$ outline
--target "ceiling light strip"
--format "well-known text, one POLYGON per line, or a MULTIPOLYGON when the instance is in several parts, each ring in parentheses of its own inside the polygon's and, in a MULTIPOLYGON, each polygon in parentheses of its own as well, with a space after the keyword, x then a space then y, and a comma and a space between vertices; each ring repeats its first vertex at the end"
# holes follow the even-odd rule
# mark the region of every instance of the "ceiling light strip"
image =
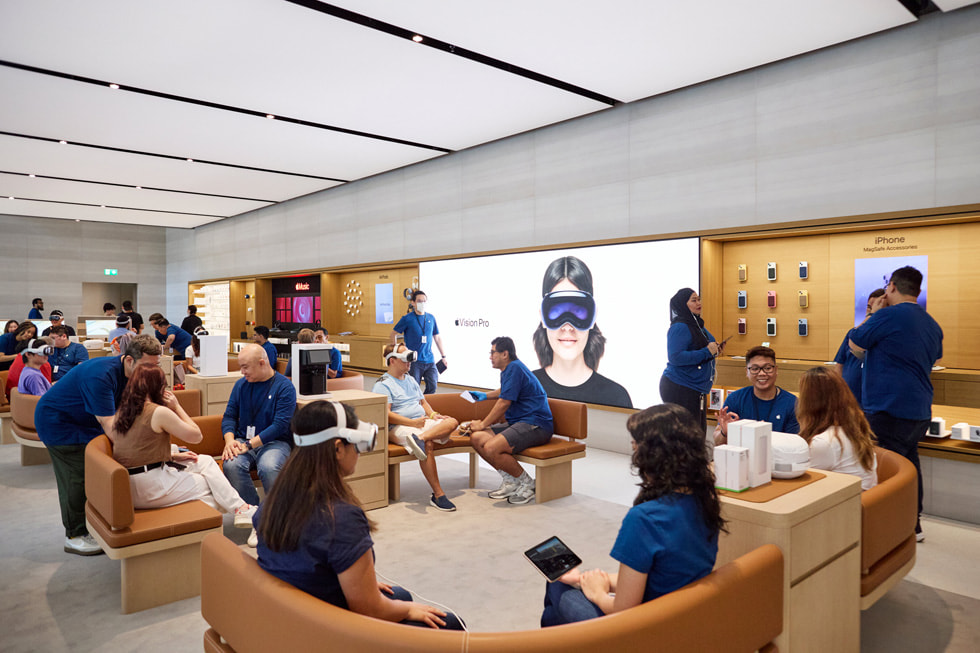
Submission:
MULTIPOLYGON (((254 110, 142 88, 118 84, 119 90, 225 111, 267 119, 271 117, 278 121, 365 138, 450 154, 453 150, 447 148, 331 125, 254 110)), ((0 65, 7 67, 25 71, 103 87, 109 87, 110 82, 4 60, 0 60, 0 65)))
MULTIPOLYGON (((37 202, 45 203, 108 209, 117 209, 153 213, 160 213, 189 216, 216 218, 226 218, 231 216, 225 215, 206 214, 168 210, 131 207, 66 201, 16 196, 8 198, 22 201, 37 202)), ((4 196, 1 192, 0 196, 4 196)))
MULTIPOLYGON (((203 164, 268 173, 343 183, 347 183, 349 180, 302 173, 278 170, 200 159, 193 159, 194 164, 203 164)), ((142 156, 148 156, 186 162, 187 157, 108 146, 71 141, 71 145, 101 150, 117 152, 142 156)), ((0 136, 6 136, 36 140, 47 142, 70 144, 62 139, 10 132, 0 130, 0 136)))
POLYGON ((379 31, 457 56, 578 95, 602 103, 614 106, 623 102, 588 89, 473 51, 361 14, 317 0, 285 0, 293 4, 379 31))
MULTIPOLYGON (((48 175, 0 170, 0 175, 4 174, 77 183, 90 184, 126 188, 133 188, 133 184, 125 184, 110 182, 71 178, 48 175)), ((149 186, 142 186, 142 190, 149 190, 163 192, 238 200, 267 203, 274 204, 280 200, 274 200, 209 193, 153 187, 149 186)))

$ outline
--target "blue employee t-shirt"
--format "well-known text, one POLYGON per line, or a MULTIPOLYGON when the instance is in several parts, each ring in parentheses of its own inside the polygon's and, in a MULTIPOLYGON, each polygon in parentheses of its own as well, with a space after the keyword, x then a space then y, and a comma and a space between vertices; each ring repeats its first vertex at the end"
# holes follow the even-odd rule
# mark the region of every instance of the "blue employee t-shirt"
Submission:
MULTIPOLYGON (((713 363, 714 357, 706 346, 699 349, 692 349, 693 339, 688 325, 680 322, 670 325, 667 335, 668 362, 663 374, 671 381, 681 386, 706 394, 711 389, 714 367, 713 363)), ((709 342, 714 342, 715 338, 705 328, 704 332, 709 342)))
MULTIPOLYGON (((321 600, 346 609, 348 605, 337 576, 348 569, 373 547, 368 521, 362 509, 344 502, 332 502, 332 517, 325 509, 317 508, 302 532, 296 550, 271 552, 260 535, 257 548, 259 566, 272 575, 321 600)), ((257 527, 261 519, 263 508, 261 504, 253 517, 253 524, 257 527)))
POLYGON ((553 420, 548 402, 548 398, 540 382, 520 360, 512 360, 501 373, 500 398, 511 402, 505 414, 505 418, 508 424, 514 424, 524 422, 553 431, 553 420))
POLYGON ((937 322, 921 307, 912 303, 902 303, 877 310, 867 321, 852 332, 851 339, 856 345, 866 350, 862 390, 862 409, 869 414, 884 412, 901 419, 922 420, 930 418, 933 398, 933 387, 931 381, 931 368, 943 354, 942 344, 943 332, 937 322))
POLYGON ((275 371, 278 358, 278 352, 274 344, 268 341, 267 341, 261 345, 265 351, 269 360, 270 366, 275 371))
POLYGON ((4 355, 12 355, 15 353, 16 341, 14 333, 5 333, 0 336, 0 352, 4 355))
POLYGON ((233 433, 236 439, 246 439, 248 426, 255 426, 255 431, 264 445, 277 439, 293 444, 290 422, 296 409, 297 394, 294 385, 282 374, 274 373, 273 377, 265 381, 248 383, 244 377, 238 380, 233 388, 222 419, 222 433, 233 433))
POLYGON ((388 395, 391 411, 409 419, 414 419, 425 416, 425 411, 421 403, 423 395, 420 385, 413 377, 407 374, 400 380, 386 373, 379 380, 372 388, 372 393, 388 395))
POLYGON ((840 370, 842 377, 849 387, 860 405, 862 398, 863 361, 852 354, 849 345, 849 340, 855 329, 851 329, 845 336, 833 360, 841 366, 840 370))
POLYGON ((753 386, 747 386, 729 394, 725 402, 726 407, 737 414, 740 419, 749 419, 763 421, 770 423, 773 431, 799 434, 799 425, 795 414, 796 398, 793 394, 779 388, 776 397, 771 400, 760 399, 754 395, 753 386))
POLYGON ((189 333, 173 325, 170 325, 167 330, 167 334, 163 341, 165 341, 172 333, 175 337, 171 346, 174 352, 176 352, 182 355, 186 348, 191 345, 192 337, 189 333))
POLYGON ((408 348, 417 352, 419 363, 435 363, 432 351, 433 336, 440 334, 435 318, 430 314, 419 315, 413 311, 404 315, 393 328, 395 332, 404 334, 404 343, 408 348))
POLYGON ((702 517, 697 501, 693 495, 675 493, 670 495, 642 503, 631 508, 625 517, 610 555, 619 562, 647 576, 643 602, 655 599, 708 575, 715 564, 718 548, 718 534, 711 535, 702 517))
POLYGON ((113 416, 127 381, 121 356, 96 358, 74 368, 47 391, 38 402, 35 414, 35 425, 41 440, 47 445, 63 445, 86 444, 92 439, 103 433, 103 429, 96 416, 113 416))

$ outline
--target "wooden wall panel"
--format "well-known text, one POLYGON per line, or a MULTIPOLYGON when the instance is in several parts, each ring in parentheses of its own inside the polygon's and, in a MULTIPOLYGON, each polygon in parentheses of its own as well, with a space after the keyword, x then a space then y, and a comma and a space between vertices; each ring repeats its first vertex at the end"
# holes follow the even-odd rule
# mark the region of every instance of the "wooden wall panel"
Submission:
POLYGON ((831 282, 831 273, 828 255, 828 236, 819 235, 725 242, 722 269, 722 304, 723 326, 719 339, 732 336, 724 353, 730 355, 742 355, 753 346, 768 342, 780 358, 826 361, 831 338, 828 328, 830 301, 828 294, 831 282), (777 334, 773 337, 766 336, 766 320, 769 316, 777 319, 777 334), (801 317, 808 319, 809 335, 805 337, 798 336, 798 321, 801 317), (777 263, 777 280, 768 281, 766 276, 767 262, 777 263), (746 309, 737 308, 737 293, 740 289, 747 292, 748 304, 746 309), (799 308, 798 291, 806 289, 809 294, 809 307, 799 308), (809 268, 808 280, 799 279, 799 261, 807 261, 809 268), (747 334, 737 335, 737 318, 746 318, 747 334), (738 282, 738 264, 747 265, 747 278, 745 282, 738 282), (768 308, 767 291, 777 292, 776 308, 768 308))
POLYGON ((418 275, 418 266, 355 272, 324 273, 323 277, 332 277, 326 285, 332 294, 328 297, 324 295, 324 307, 331 311, 328 323, 335 326, 328 328, 331 333, 350 332, 363 336, 388 336, 394 324, 376 324, 375 307, 375 284, 393 283, 394 307, 394 318, 395 322, 406 312, 407 302, 402 295, 403 289, 411 287, 418 275), (348 314, 343 304, 344 291, 349 284, 360 291, 359 305, 360 313, 353 315, 348 314))

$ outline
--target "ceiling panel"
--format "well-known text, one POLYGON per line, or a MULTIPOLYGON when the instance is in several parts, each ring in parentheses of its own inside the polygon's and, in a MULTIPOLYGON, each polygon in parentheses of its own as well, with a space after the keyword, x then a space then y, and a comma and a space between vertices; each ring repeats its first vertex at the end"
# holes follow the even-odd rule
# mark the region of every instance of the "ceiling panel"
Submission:
POLYGON ((103 222, 184 228, 192 228, 217 220, 217 218, 206 218, 163 212, 137 211, 131 210, 81 206, 74 205, 22 200, 11 200, 0 198, 0 213, 4 214, 103 222))
POLYGON ((973 4, 977 4, 980 0, 932 0, 942 11, 947 12, 973 4))
POLYGON ((98 181, 221 195, 259 200, 280 201, 337 185, 337 183, 303 177, 268 173, 203 163, 146 156, 0 135, 0 170, 19 173, 29 173, 93 181, 98 181))
POLYGON ((215 217, 227 217, 270 205, 268 203, 164 191, 146 188, 138 189, 131 187, 77 182, 0 173, 0 197, 9 197, 50 200, 64 202, 147 209, 176 212, 202 214, 209 220, 215 217))
POLYGON ((632 101, 820 48, 914 21, 914 17, 896 0, 755 0, 746 3, 727 0, 685 0, 676 3, 657 0, 616 0, 598 3, 593 0, 478 0, 451 3, 444 0, 415 0, 406 3, 387 0, 336 0, 333 4, 584 87, 623 101, 632 101))
POLYGON ((460 149, 605 108, 604 104, 514 75, 282 1, 256 0, 176 0, 164 3, 134 3, 129 0, 71 3, 42 0, 15 0, 12 20, 0 28, 0 58, 104 80, 451 149, 460 149), (119 29, 112 17, 126 16, 126 29, 119 29), (53 41, 60 44, 57 49, 45 46, 53 41), (81 50, 87 54, 81 61, 76 55, 81 50))

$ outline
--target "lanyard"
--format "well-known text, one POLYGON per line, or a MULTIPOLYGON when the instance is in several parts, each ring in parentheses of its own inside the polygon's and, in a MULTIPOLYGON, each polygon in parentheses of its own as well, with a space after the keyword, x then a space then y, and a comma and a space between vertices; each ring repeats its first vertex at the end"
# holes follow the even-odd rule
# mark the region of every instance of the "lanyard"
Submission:
POLYGON ((420 328, 420 335, 424 338, 426 334, 425 333, 426 319, 427 315, 419 316, 416 312, 415 316, 420 328))

